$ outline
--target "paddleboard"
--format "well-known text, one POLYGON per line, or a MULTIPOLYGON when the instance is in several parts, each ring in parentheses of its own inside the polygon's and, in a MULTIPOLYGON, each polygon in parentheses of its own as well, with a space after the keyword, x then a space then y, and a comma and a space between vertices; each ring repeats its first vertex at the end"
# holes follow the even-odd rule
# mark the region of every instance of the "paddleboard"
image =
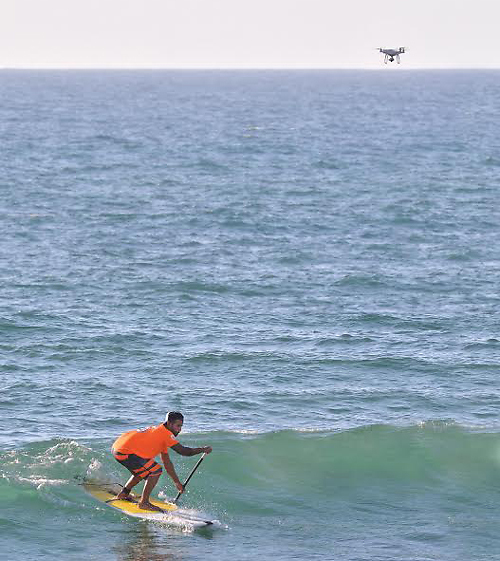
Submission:
POLYGON ((115 498, 121 489, 121 485, 115 484, 95 483, 85 482, 82 485, 85 490, 96 499, 102 503, 130 516, 145 519, 160 521, 175 525, 198 527, 202 527, 211 525, 215 522, 205 519, 193 513, 180 509, 176 504, 162 501, 151 498, 150 502, 164 511, 159 512, 141 509, 138 505, 140 497, 132 493, 130 495, 131 500, 118 500, 115 498))

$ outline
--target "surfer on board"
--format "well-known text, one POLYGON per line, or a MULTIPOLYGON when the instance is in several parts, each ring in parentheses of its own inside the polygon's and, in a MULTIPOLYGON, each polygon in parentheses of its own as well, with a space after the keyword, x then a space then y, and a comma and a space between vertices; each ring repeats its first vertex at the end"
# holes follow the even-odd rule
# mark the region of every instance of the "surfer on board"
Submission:
POLYGON ((142 430, 135 430, 127 432, 118 437, 112 447, 112 452, 116 460, 130 471, 132 475, 116 498, 130 501, 129 495, 133 487, 141 481, 146 480, 140 501, 137 505, 142 509, 156 511, 162 510, 149 502, 149 498, 162 473, 162 467, 155 461, 155 457, 160 454, 165 469, 172 479, 177 489, 182 493, 184 488, 177 475, 168 454, 169 447, 182 456, 191 456, 204 453, 210 453, 213 449, 209 446, 197 448, 186 447, 180 444, 176 438, 181 431, 183 423, 183 414, 178 412, 169 412, 165 418, 165 422, 159 425, 142 430))

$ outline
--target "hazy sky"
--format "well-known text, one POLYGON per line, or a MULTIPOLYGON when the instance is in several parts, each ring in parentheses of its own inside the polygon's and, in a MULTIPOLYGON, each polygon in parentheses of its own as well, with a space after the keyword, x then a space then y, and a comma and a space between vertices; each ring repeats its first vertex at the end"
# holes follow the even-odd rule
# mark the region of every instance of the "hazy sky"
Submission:
POLYGON ((384 58, 374 48, 407 46, 409 50, 401 59, 405 68, 481 67, 500 68, 500 0, 402 0, 398 2, 371 0, 0 0, 0 67, 32 67, 247 68, 381 68, 384 58))

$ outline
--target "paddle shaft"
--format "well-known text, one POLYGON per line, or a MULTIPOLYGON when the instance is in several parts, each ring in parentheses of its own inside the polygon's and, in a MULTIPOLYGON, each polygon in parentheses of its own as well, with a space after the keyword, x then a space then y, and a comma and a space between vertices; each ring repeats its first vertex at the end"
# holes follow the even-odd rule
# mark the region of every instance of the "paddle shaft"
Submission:
MULTIPOLYGON (((188 483, 201 463, 204 459, 207 454, 205 451, 193 468, 183 485, 184 489, 184 491, 188 483)), ((177 502, 182 494, 182 492, 179 492, 176 497, 173 501, 174 504, 177 504, 177 502)))

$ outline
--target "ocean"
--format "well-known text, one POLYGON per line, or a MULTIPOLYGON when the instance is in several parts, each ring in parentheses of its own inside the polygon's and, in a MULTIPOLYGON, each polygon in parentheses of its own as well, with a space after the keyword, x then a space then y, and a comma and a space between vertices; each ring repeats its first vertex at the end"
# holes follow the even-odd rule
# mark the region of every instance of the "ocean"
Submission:
MULTIPOLYGON (((500 71, 417 71, 385 67, 379 71, 0 71, 0 549, 5 560, 187 561, 202 560, 463 561, 500 560, 500 203, 500 71), (181 499, 183 505, 220 521, 214 529, 194 530, 128 518, 96 501, 79 486, 83 478, 124 483, 128 473, 110 455, 111 442, 122 432, 160 423, 169 409, 184 412, 183 445, 213 447, 181 499)), ((182 479, 188 474, 196 459, 170 454, 182 479)), ((173 498, 176 490, 166 474, 155 491, 173 498)))

